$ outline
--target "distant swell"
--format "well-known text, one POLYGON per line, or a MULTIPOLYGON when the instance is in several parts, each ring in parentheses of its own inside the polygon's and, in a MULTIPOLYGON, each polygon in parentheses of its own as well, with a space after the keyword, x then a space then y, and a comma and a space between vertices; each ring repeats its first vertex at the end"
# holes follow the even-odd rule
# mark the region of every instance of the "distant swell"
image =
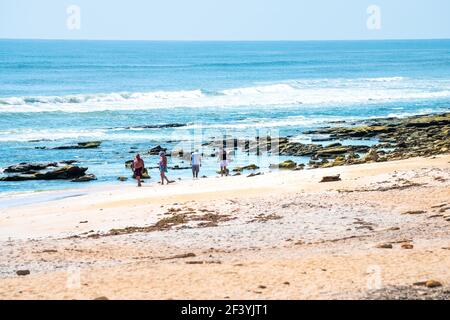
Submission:
POLYGON ((214 91, 209 91, 200 89, 194 90, 139 92, 124 92, 57 96, 25 97, 12 97, 0 98, 0 112, 43 112, 48 111, 77 112, 90 112, 112 110, 140 110, 179 107, 197 108, 202 107, 276 106, 297 105, 315 106, 330 105, 342 105, 380 103, 395 101, 420 101, 430 99, 450 99, 450 80, 440 81, 412 79, 400 77, 381 77, 379 78, 345 79, 308 79, 288 80, 277 83, 263 83, 251 86, 214 91))

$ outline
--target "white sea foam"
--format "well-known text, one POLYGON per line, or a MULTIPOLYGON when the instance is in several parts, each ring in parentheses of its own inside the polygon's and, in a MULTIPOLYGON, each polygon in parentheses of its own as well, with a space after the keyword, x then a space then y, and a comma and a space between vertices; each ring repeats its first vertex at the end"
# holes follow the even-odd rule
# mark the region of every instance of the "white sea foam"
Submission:
POLYGON ((378 78, 368 78, 364 79, 367 81, 378 82, 395 82, 402 81, 406 79, 405 77, 380 77, 378 78))
POLYGON ((388 117, 399 118, 404 118, 416 115, 423 115, 431 113, 436 110, 434 110, 429 108, 425 108, 427 109, 422 109, 418 110, 415 112, 406 112, 390 113, 386 116, 388 117))
POLYGON ((84 130, 68 129, 51 129, 53 130, 45 129, 46 130, 38 129, 16 129, 12 130, 6 130, 0 131, 0 142, 12 142, 16 141, 21 142, 39 140, 48 141, 68 139, 74 139, 72 140, 83 139, 96 139, 104 137, 106 133, 106 130, 100 129, 88 129, 84 130))
POLYGON ((301 127, 307 127, 323 123, 329 121, 340 120, 344 118, 338 117, 312 117, 308 118, 303 116, 290 116, 286 117, 277 119, 260 118, 254 119, 247 119, 243 121, 240 121, 228 123, 217 123, 209 124, 195 123, 179 129, 233 129, 262 128, 285 128, 290 126, 301 127))
POLYGON ((180 107, 187 107, 191 108, 200 107, 280 106, 299 105, 313 106, 336 105, 367 104, 377 102, 381 103, 394 101, 420 101, 428 99, 450 98, 450 81, 419 80, 400 77, 388 77, 384 78, 350 79, 315 79, 291 80, 273 84, 263 84, 245 87, 228 89, 212 93, 207 93, 201 90, 163 91, 129 93, 129 92, 38 97, 14 97, 0 98, 0 112, 37 112, 52 111, 75 112, 88 112, 112 110, 139 110, 180 107))

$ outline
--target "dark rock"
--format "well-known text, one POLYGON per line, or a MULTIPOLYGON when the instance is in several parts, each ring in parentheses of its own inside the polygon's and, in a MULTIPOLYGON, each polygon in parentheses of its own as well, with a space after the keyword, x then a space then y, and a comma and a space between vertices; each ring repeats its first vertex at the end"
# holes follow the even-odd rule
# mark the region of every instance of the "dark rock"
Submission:
POLYGON ((258 176, 262 174, 263 173, 260 172, 256 173, 252 173, 246 176, 249 177, 253 177, 258 176))
POLYGON ((133 163, 133 160, 127 160, 125 163, 125 167, 127 168, 131 168, 133 163))
POLYGON ((175 166, 169 168, 172 170, 184 170, 191 169, 191 167, 189 166, 180 167, 179 165, 175 165, 175 166))
POLYGON ((232 170, 235 172, 241 172, 245 170, 256 170, 260 168, 258 166, 254 164, 251 164, 243 167, 236 167, 232 170))
POLYGON ((436 115, 420 116, 412 117, 412 119, 408 120, 405 125, 407 127, 414 127, 423 128, 435 126, 439 126, 450 125, 450 114, 445 114, 441 115, 436 115))
POLYGON ((296 142, 289 142, 279 146, 279 154, 281 155, 292 156, 310 156, 316 154, 322 147, 321 145, 311 144, 304 144, 296 142))
POLYGON ((9 182, 27 181, 30 180, 37 180, 34 174, 23 174, 19 175, 13 175, 2 177, 0 177, 0 181, 9 182))
POLYGON ((94 180, 97 180, 96 176, 93 174, 86 174, 82 176, 71 180, 73 182, 86 182, 94 180))
POLYGON ((87 167, 83 167, 68 165, 54 170, 43 173, 39 173, 35 174, 36 180, 48 180, 69 179, 75 179, 85 175, 85 171, 86 172, 88 168, 87 167))
POLYGON ((375 247, 377 248, 384 249, 391 249, 393 248, 392 244, 386 243, 382 243, 384 244, 379 244, 375 247))
POLYGON ((443 285, 438 281, 434 280, 428 280, 427 282, 426 280, 425 286, 429 288, 433 288, 440 287, 443 285))
POLYGON ((60 161, 61 165, 62 164, 70 165, 79 162, 76 160, 66 160, 64 161, 60 161))
POLYGON ((16 273, 18 276, 25 276, 30 274, 30 271, 28 270, 17 270, 16 273))
POLYGON ((325 182, 332 182, 339 181, 341 180, 340 175, 339 173, 338 175, 330 176, 324 176, 320 182, 322 183, 325 182))
POLYGON ((420 210, 414 210, 412 211, 408 211, 401 214, 405 215, 417 215, 426 213, 426 211, 420 210))
POLYGON ((333 143, 328 145, 324 148, 333 148, 340 147, 343 145, 340 143, 333 143))
POLYGON ((169 128, 173 128, 182 127, 186 126, 186 124, 176 123, 171 123, 167 124, 149 125, 142 125, 130 127, 123 128, 128 130, 132 128, 136 128, 151 129, 156 129, 169 128))
POLYGON ((370 149, 368 148, 370 147, 361 145, 355 146, 344 146, 340 145, 342 146, 329 147, 321 149, 316 152, 317 157, 322 158, 332 158, 336 157, 340 155, 344 155, 351 152, 366 152, 370 149))
MULTIPOLYGON (((58 150, 77 149, 91 149, 98 148, 101 144, 103 142, 99 141, 90 141, 86 142, 81 142, 76 145, 58 146, 60 147, 49 148, 49 149, 58 150)), ((48 149, 47 148, 44 147, 44 149, 48 149)))
POLYGON ((167 148, 162 148, 159 144, 158 146, 151 148, 148 152, 148 154, 153 155, 159 155, 159 154, 161 151, 166 152, 167 150, 167 148))
POLYGON ((55 162, 49 162, 45 163, 22 163, 10 166, 6 168, 5 168, 4 172, 7 173, 35 173, 35 171, 46 169, 49 167, 57 167, 58 164, 55 162))
POLYGON ((57 253, 58 251, 54 249, 47 249, 42 251, 44 253, 57 253))
POLYGON ((181 259, 195 257, 196 257, 196 254, 194 253, 187 253, 185 254, 181 254, 165 258, 160 259, 163 260, 181 259))
POLYGON ((49 171, 41 173, 27 174, 13 175, 0 178, 0 181, 16 181, 39 180, 65 180, 63 179, 69 180, 79 178, 85 175, 88 168, 68 165, 70 166, 65 166, 49 171))
POLYGON ((306 134, 329 134, 335 138, 371 138, 376 136, 382 133, 386 133, 395 131, 395 128, 386 126, 381 126, 373 125, 371 126, 366 126, 344 127, 337 127, 320 129, 307 132, 306 134))
POLYGON ((277 169, 275 168, 282 169, 296 169, 297 167, 297 163, 291 160, 287 160, 277 164, 272 164, 268 167, 271 168, 277 169))

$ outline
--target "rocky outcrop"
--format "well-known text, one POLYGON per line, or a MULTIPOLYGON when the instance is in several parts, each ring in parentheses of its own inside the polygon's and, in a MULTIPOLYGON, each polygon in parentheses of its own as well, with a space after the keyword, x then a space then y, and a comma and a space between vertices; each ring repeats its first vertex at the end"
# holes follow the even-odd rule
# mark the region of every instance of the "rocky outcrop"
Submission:
POLYGON ((80 142, 75 145, 69 145, 54 147, 48 148, 50 147, 36 147, 36 149, 40 149, 59 150, 78 149, 92 149, 97 148, 101 145, 102 141, 90 141, 86 142, 80 142))
POLYGON ((296 142, 287 142, 279 145, 279 153, 280 155, 289 156, 311 156, 315 154, 322 149, 322 145, 312 144, 304 144, 296 142))
POLYGON ((423 128, 439 126, 446 126, 450 125, 450 115, 448 112, 447 114, 433 115, 419 116, 415 116, 408 118, 405 122, 405 126, 408 127, 412 127, 423 128))
POLYGON ((366 139, 377 139, 381 142, 374 146, 372 151, 354 150, 352 151, 363 153, 369 152, 370 154, 361 160, 344 164, 362 163, 369 161, 377 161, 398 160, 412 157, 437 155, 450 152, 450 113, 443 114, 416 116, 410 117, 403 119, 389 118, 370 120, 363 126, 356 126, 345 128, 341 127, 325 128, 307 132, 307 134, 327 134, 336 139, 351 139, 355 138, 366 139), (388 150, 380 150, 383 148, 388 150))
POLYGON ((372 148, 372 150, 371 148, 365 157, 364 156, 364 161, 367 162, 371 161, 375 162, 379 160, 379 156, 376 150, 372 148))
POLYGON ((356 145, 358 146, 352 145, 344 146, 340 144, 336 144, 332 146, 324 148, 316 152, 315 155, 320 158, 334 158, 340 155, 344 155, 350 153, 363 153, 368 151, 370 147, 362 145, 356 145))
POLYGON ((371 126, 367 126, 344 127, 336 127, 326 128, 310 131, 305 132, 305 134, 326 134, 335 139, 340 139, 347 138, 345 139, 356 138, 371 138, 376 136, 382 133, 386 133, 395 131, 394 127, 375 125, 371 126))
POLYGON ((66 166, 59 168, 43 173, 39 173, 35 174, 36 180, 49 180, 70 179, 74 179, 79 178, 85 175, 85 173, 88 169, 87 167, 71 166, 66 166))
POLYGON ((125 162, 125 167, 127 168, 131 168, 133 163, 133 160, 128 160, 126 161, 125 162))
POLYGON ((3 170, 6 173, 17 173, 30 174, 35 173, 38 171, 46 169, 49 167, 57 167, 59 163, 55 162, 48 162, 44 163, 21 163, 14 165, 9 166, 3 170))
POLYGON ((87 182, 95 180, 97 180, 96 176, 93 174, 86 174, 82 176, 71 180, 73 182, 87 182))
MULTIPOLYGON (((7 175, 0 178, 0 181, 16 181, 39 180, 60 180, 85 181, 89 181, 95 179, 95 176, 90 174, 86 175, 88 168, 71 165, 64 165, 66 166, 58 167, 45 171, 43 170, 49 168, 48 166, 40 169, 40 171, 23 171, 17 174, 7 175)), ((24 169, 28 167, 24 164, 22 164, 24 169)), ((36 166, 33 168, 37 168, 36 166)))
POLYGON ((272 169, 276 169, 295 170, 301 170, 306 166, 303 164, 298 164, 295 162, 291 160, 287 160, 277 164, 273 164, 269 165, 269 168, 272 169))
MULTIPOLYGON (((176 123, 170 123, 166 124, 150 125, 141 125, 130 127, 126 127, 122 129, 126 129, 139 128, 148 129, 156 129, 171 128, 175 128, 182 127, 186 126, 186 124, 176 123)), ((117 129, 116 127, 115 129, 117 129)))
POLYGON ((258 166, 254 164, 252 164, 245 166, 241 167, 239 166, 234 168, 233 171, 236 172, 241 172, 247 170, 256 170, 260 168, 258 166))
POLYGON ((294 169, 297 167, 297 163, 291 160, 287 160, 277 164, 271 164, 269 167, 273 169, 294 169))
POLYGON ((322 183, 325 182, 331 182, 340 181, 341 179, 339 173, 338 175, 328 176, 324 176, 320 182, 322 183))
POLYGON ((157 146, 156 146, 150 149, 148 152, 149 155, 159 155, 159 154, 161 151, 166 152, 167 150, 167 148, 164 148, 159 145, 157 146))
MULTIPOLYGON (((348 123, 338 121, 334 123, 335 127, 326 127, 301 133, 310 136, 312 141, 344 140, 345 139, 362 141, 371 140, 370 144, 361 143, 357 145, 337 143, 326 145, 313 143, 307 144, 289 140, 291 137, 273 137, 267 136, 250 139, 238 139, 231 136, 226 136, 221 139, 213 138, 202 145, 216 148, 225 146, 229 148, 234 147, 250 154, 260 155, 265 152, 275 155, 299 157, 297 156, 305 156, 311 157, 310 166, 312 168, 341 166, 402 159, 419 156, 429 156, 450 152, 450 112, 438 115, 431 115, 417 116, 401 119, 391 117, 365 120, 354 123, 349 123, 347 128, 342 126, 348 123)), ((287 168, 274 164, 270 168, 287 168)), ((234 169, 237 173, 243 169, 239 167, 234 169)), ((213 152, 210 157, 217 156, 213 152)), ((286 166, 290 168, 295 168, 291 165, 286 166)))

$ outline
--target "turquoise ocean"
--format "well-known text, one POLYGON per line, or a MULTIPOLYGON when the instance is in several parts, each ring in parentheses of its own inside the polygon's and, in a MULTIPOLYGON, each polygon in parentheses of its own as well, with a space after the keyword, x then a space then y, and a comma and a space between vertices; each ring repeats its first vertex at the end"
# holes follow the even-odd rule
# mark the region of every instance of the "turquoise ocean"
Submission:
MULTIPOLYGON (((268 134, 286 136, 309 143, 302 132, 342 120, 354 121, 380 117, 404 117, 408 115, 448 111, 450 107, 450 40, 355 41, 267 42, 181 42, 0 40, 0 168, 22 162, 76 160, 99 178, 88 185, 119 183, 116 177, 131 175, 123 164, 139 151, 149 167, 156 166, 157 157, 146 155, 145 151, 157 145, 172 149, 188 147, 225 134, 242 137, 268 134), (92 140, 104 141, 99 148, 82 150, 55 150, 43 149, 92 140), (156 128, 171 124, 181 125, 176 127, 156 128), (193 133, 200 133, 203 138, 199 141, 193 133)), ((81 185, 65 181, 28 181, 24 182, 0 182, 0 193, 70 188, 81 185)), ((232 166, 256 163, 265 171, 272 160, 264 156, 237 157, 232 166)), ((213 176, 218 167, 216 159, 206 157, 201 175, 213 176)), ((189 178, 190 170, 170 170, 171 178, 189 178)), ((169 161, 169 166, 188 166, 188 161, 173 157, 169 161)), ((151 182, 157 181, 157 169, 150 169, 151 182)))

